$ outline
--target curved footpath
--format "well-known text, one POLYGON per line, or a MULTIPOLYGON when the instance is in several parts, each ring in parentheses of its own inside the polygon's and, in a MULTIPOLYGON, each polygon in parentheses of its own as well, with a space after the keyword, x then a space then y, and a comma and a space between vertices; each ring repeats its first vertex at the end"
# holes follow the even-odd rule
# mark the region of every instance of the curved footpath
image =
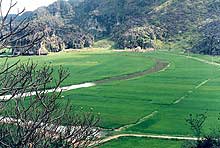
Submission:
MULTIPOLYGON (((98 144, 99 145, 106 143, 110 141, 115 140, 119 138, 126 137, 130 137, 145 138, 159 139, 170 140, 186 140, 195 141, 199 139, 195 137, 188 137, 172 136, 160 135, 144 134, 120 134, 118 135, 110 136, 104 139, 99 141, 98 144)), ((93 146, 98 145, 94 143, 89 146, 93 146)))
POLYGON ((207 64, 216 66, 220 66, 220 63, 214 62, 216 61, 212 61, 206 60, 201 58, 188 55, 183 54, 171 53, 167 52, 169 51, 159 51, 162 53, 171 55, 180 56, 190 59, 194 60, 207 64))
MULTIPOLYGON (((162 61, 158 60, 157 60, 155 65, 151 68, 143 71, 137 72, 132 73, 119 76, 112 77, 99 80, 98 80, 91 82, 80 84, 63 87, 60 88, 55 91, 60 92, 60 91, 64 92, 69 91, 71 90, 74 90, 82 88, 87 88, 92 87, 97 85, 106 83, 114 81, 126 80, 139 77, 150 74, 162 71, 164 71, 171 65, 167 62, 162 61)), ((36 92, 26 92, 28 93, 20 94, 19 94, 13 97, 14 98, 25 97, 32 96, 36 95, 36 92)), ((12 95, 7 95, 3 96, 0 96, 0 100, 8 100, 12 98, 12 95)), ((49 89, 48 88, 47 93, 53 92, 56 90, 52 89, 49 89)))
MULTIPOLYGON (((164 71, 171 65, 167 62, 165 62, 158 60, 157 60, 156 64, 151 68, 147 70, 124 75, 118 76, 113 77, 86 83, 64 87, 63 87, 56 91, 58 91, 62 90, 63 92, 73 90, 82 88, 86 88, 95 86, 99 84, 102 84, 114 81, 126 80, 130 79, 135 78, 153 73, 164 71)), ((163 135, 143 134, 117 134, 119 135, 115 135, 107 137, 98 142, 98 144, 102 144, 122 137, 130 137, 149 138, 159 139, 174 140, 189 140, 194 141, 199 139, 194 137, 180 136, 173 136, 163 135)), ((211 62, 207 60, 202 59, 195 57, 183 55, 179 55, 182 56, 208 64, 218 66, 220 66, 220 64, 215 62, 211 62)), ((10 99, 11 97, 11 95, 8 95, 4 96, 0 96, 0 100, 10 99)), ((23 94, 25 96, 32 96, 36 94, 35 92, 31 92, 23 94)), ((198 88, 200 87, 209 81, 210 80, 205 80, 205 81, 199 84, 199 85, 195 87, 198 88)), ((120 131, 125 128, 128 127, 126 126, 123 127, 115 130, 120 131)), ((47 93, 52 92, 55 90, 53 89, 49 89, 47 93)), ((154 111, 151 115, 146 116, 146 118, 156 113, 158 111, 154 111)), ((93 146, 97 145, 97 143, 94 143, 89 146, 93 146)), ((179 102, 173 102, 175 103, 173 104, 180 102, 179 101, 183 100, 180 98, 180 100, 177 100, 179 102)), ((17 95, 17 97, 21 97, 21 95, 17 95)), ((129 125, 127 125, 130 126, 134 125, 133 124, 129 125)))
POLYGON ((131 79, 139 77, 146 75, 147 75, 158 72, 163 71, 164 71, 168 68, 170 64, 167 62, 162 61, 158 60, 157 60, 155 65, 151 68, 143 71, 127 74, 119 76, 111 77, 112 78, 107 78, 100 80, 94 81, 95 84, 101 84, 110 82, 114 81, 118 81, 131 79))
POLYGON ((216 66, 220 66, 220 63, 217 63, 213 61, 213 62, 203 59, 197 57, 189 56, 184 55, 184 57, 191 59, 193 59, 207 64, 216 66))
POLYGON ((146 116, 139 119, 136 123, 132 123, 127 125, 125 125, 119 128, 114 129, 114 131, 118 132, 124 130, 125 130, 139 124, 145 121, 150 118, 151 118, 157 114, 158 112, 159 111, 155 111, 151 113, 152 114, 146 115, 146 116))
MULTIPOLYGON (((115 135, 107 137, 103 139, 99 142, 99 145, 106 143, 110 141, 118 139, 124 137, 129 137, 146 138, 158 139, 171 140, 186 140, 195 141, 199 139, 195 137, 181 136, 176 136, 162 135, 144 134, 117 134, 119 135, 115 135)), ((220 66, 220 63, 213 62, 203 59, 197 57, 182 55, 178 55, 190 59, 195 60, 203 63, 215 66, 220 66)), ((206 84, 210 79, 206 80, 205 80, 196 86, 194 89, 197 89, 206 84)), ((174 104, 176 104, 183 100, 186 97, 184 96, 182 97, 173 103, 174 104)), ((128 126, 133 126, 131 125, 127 125, 125 126, 115 130, 116 131, 120 131, 128 126)), ((158 111, 156 111, 151 114, 148 116, 153 116, 151 115, 155 113, 158 111)), ((91 144, 91 146, 95 146, 95 144, 91 144)), ((176 55, 178 54, 174 54, 172 55, 176 55)), ((163 69, 166 70, 166 69, 167 68, 163 69)), ((191 93, 191 91, 188 92, 191 93)))

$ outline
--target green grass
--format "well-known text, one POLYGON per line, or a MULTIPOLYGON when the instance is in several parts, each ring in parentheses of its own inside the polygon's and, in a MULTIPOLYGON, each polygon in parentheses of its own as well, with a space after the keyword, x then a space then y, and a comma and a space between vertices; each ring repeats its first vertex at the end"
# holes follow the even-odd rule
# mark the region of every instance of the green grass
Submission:
MULTIPOLYGON (((100 51, 86 52, 79 52, 59 53, 51 54, 48 56, 40 56, 26 57, 10 58, 9 61, 14 62, 17 60, 21 59, 22 62, 28 61, 30 59, 34 61, 40 65, 46 64, 50 64, 52 66, 56 69, 62 66, 67 69, 70 73, 69 78, 65 81, 63 85, 71 85, 91 81, 102 79, 115 76, 146 70, 150 67, 155 64, 155 60, 147 59, 144 57, 134 56, 130 56, 126 53, 122 54, 111 53, 105 50, 100 51)), ((4 59, 1 59, 0 62, 3 63, 4 59)))
POLYGON ((104 148, 174 148, 181 147, 182 143, 181 141, 175 141, 163 140, 153 139, 141 138, 127 137, 123 137, 105 144, 105 145, 99 147, 104 148))
MULTIPOLYGON (((102 119, 100 126, 107 128, 117 128, 124 125, 134 123, 140 119, 156 110, 160 112, 152 118, 127 130, 128 131, 146 133, 180 135, 187 135, 192 133, 186 125, 185 118, 191 113, 196 113, 205 112, 208 108, 204 109, 204 105, 196 109, 193 106, 190 101, 186 104, 183 104, 191 97, 200 91, 200 89, 194 90, 196 86, 203 82, 204 80, 217 77, 220 73, 217 71, 212 71, 213 67, 207 64, 204 64, 198 61, 185 58, 181 56, 171 56, 167 53, 159 52, 161 53, 145 54, 145 59, 158 58, 170 61, 171 65, 167 71, 153 74, 135 79, 124 81, 109 83, 90 88, 77 90, 64 93, 64 95, 71 99, 72 103, 85 108, 92 107, 97 112, 101 112, 102 119), (171 104, 186 94, 191 90, 195 91, 188 97, 178 104, 171 104)), ((196 101, 199 106, 203 103, 198 100, 199 96, 193 99, 196 101)), ((217 95, 220 93, 214 92, 212 93, 217 95)), ((134 55, 142 57, 143 55, 134 55)), ((220 103, 217 101, 216 105, 220 103)))
MULTIPOLYGON (((33 61, 37 61, 41 64, 50 62, 56 69, 60 64, 69 69, 71 75, 64 85, 68 85, 101 79, 145 70, 151 68, 155 63, 155 59, 159 59, 170 62, 170 66, 167 70, 128 80, 120 81, 115 81, 89 88, 84 88, 63 93, 66 98, 59 101, 64 104, 69 97, 71 104, 75 105, 76 108, 93 109, 95 113, 101 113, 101 121, 98 125, 105 128, 118 128, 122 126, 135 123, 144 117, 155 111, 159 111, 154 116, 121 132, 126 133, 133 133, 169 135, 193 135, 186 123, 185 120, 190 113, 203 113, 207 112, 208 119, 205 125, 205 132, 208 132, 210 128, 217 125, 217 121, 220 111, 220 85, 220 67, 203 63, 194 59, 190 59, 176 53, 168 52, 136 53, 115 53, 110 51, 102 50, 103 51, 74 52, 68 53, 52 54, 46 57, 32 57, 33 61), (198 88, 195 88, 207 79, 211 79, 206 84, 198 88), (185 98, 176 104, 173 103, 185 95, 185 98)), ((137 146, 141 147, 144 145, 160 146, 160 142, 172 147, 179 147, 179 143, 171 141, 138 139, 132 138, 122 138, 106 144, 105 147, 118 147, 137 146)), ((209 59, 205 56, 197 55, 192 55, 200 58, 209 59)), ((28 57, 21 57, 22 61, 28 60, 28 57)))

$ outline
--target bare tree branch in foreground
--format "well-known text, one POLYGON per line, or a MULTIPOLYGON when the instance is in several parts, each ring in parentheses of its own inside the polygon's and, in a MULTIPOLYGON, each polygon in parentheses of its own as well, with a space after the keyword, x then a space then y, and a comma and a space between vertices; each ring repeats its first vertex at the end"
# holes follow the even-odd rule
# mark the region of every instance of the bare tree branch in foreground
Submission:
MULTIPOLYGON (((58 148, 81 147, 87 147, 90 143, 94 143, 97 139, 99 135, 99 130, 96 126, 100 118, 89 111, 85 112, 81 112, 76 110, 71 107, 69 102, 64 100, 61 95, 62 91, 60 87, 62 83, 70 74, 60 66, 59 71, 54 71, 52 67, 47 65, 40 66, 30 61, 23 63, 19 61, 12 63, 7 59, 0 67, 0 97, 1 95, 0 104, 0 148, 58 148), (35 95, 28 95, 28 92, 35 92, 35 95), (48 88, 54 88, 52 92, 48 92, 48 88), (4 98, 7 94, 10 98, 4 98), (56 80, 54 77, 56 73, 56 80)), ((5 48, 16 50, 20 50, 21 54, 25 54, 34 48, 39 46, 41 40, 44 36, 44 34, 35 33, 38 32, 26 22, 26 18, 19 21, 19 17, 25 10, 20 11, 15 15, 11 15, 10 13, 17 3, 11 0, 6 14, 3 14, 3 0, 0 0, 0 55, 4 54, 5 48)))
POLYGON ((3 6, 3 0, 0 0, 0 54, 3 54, 5 49, 19 50, 20 54, 24 54, 34 47, 39 46, 41 41, 44 36, 45 35, 41 33, 37 33, 34 28, 30 27, 30 24, 25 22, 27 18, 24 18, 20 20, 18 20, 19 16, 23 14, 25 10, 20 11, 16 14, 12 15, 10 14, 15 7, 16 7, 17 3, 12 0, 10 0, 9 6, 7 12, 6 10, 6 14, 3 13, 3 6))
POLYGON ((55 148, 66 147, 86 147, 98 139, 100 130, 95 127, 99 121, 99 117, 90 112, 84 113, 74 111, 72 107, 70 106, 68 101, 64 101, 61 95, 63 91, 58 91, 62 82, 69 76, 68 72, 62 68, 61 68, 56 72, 49 66, 44 66, 40 67, 32 62, 28 62, 23 64, 14 63, 16 64, 9 65, 5 63, 0 73, 0 95, 12 94, 11 99, 0 100, 1 105, 0 112, 1 115, 0 120, 0 146, 4 148, 20 147, 29 148, 44 148, 51 147, 55 148), (36 96, 25 96, 25 92, 35 92, 36 96), (53 92, 49 93, 46 90, 51 87, 55 88, 53 92), (54 73, 58 74, 57 80, 53 79, 54 73), (18 95, 19 93, 20 97, 13 98, 18 95), (66 104, 62 102, 67 102, 66 104))

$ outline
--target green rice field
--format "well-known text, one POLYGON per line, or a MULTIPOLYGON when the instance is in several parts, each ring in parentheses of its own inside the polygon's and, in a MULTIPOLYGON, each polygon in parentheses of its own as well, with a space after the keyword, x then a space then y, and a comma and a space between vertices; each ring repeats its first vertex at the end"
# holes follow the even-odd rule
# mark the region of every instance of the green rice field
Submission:
MULTIPOLYGON (((204 132, 209 132, 210 127, 212 127, 216 124, 220 111, 220 66, 207 63, 194 59, 178 53, 173 53, 161 51, 145 53, 114 52, 109 50, 93 50, 95 51, 74 52, 51 54, 46 57, 32 57, 31 59, 41 64, 48 63, 57 68, 61 65, 69 70, 70 76, 63 85, 69 85, 78 84, 86 82, 92 82, 103 79, 125 75, 146 70, 151 68, 155 65, 157 60, 163 61, 170 64, 159 71, 130 79, 122 80, 114 80, 109 82, 98 84, 93 87, 67 91, 62 94, 66 97, 59 101, 64 104, 69 98, 71 104, 73 104, 76 108, 91 109, 96 113, 100 113, 101 120, 98 126, 111 131, 106 133, 106 137, 123 133, 136 134, 146 134, 176 136, 193 136, 191 131, 185 120, 189 114, 206 113, 208 116, 205 126, 204 132)), ((174 148, 181 147, 182 141, 175 141, 167 140, 129 137, 117 138, 99 146, 105 148, 113 147, 124 148, 128 148, 133 145, 138 148, 144 147, 155 148, 174 148)), ((210 57, 191 55, 199 58, 210 61, 210 57)), ((22 57, 22 61, 26 61, 30 57, 22 57)), ((17 59, 9 59, 11 62, 17 59)), ((218 61, 217 56, 214 61, 218 61)))

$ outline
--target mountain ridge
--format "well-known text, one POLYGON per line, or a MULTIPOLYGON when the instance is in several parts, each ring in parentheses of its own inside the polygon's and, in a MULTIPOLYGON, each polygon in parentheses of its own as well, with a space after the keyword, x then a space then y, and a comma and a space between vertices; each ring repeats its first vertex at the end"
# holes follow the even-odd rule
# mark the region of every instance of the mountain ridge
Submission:
MULTIPOLYGON (((78 48, 91 47, 96 39, 97 40, 107 37, 116 42, 117 48, 157 48, 157 41, 165 43, 178 40, 177 36, 182 36, 182 38, 192 38, 185 35, 186 34, 194 34, 195 39, 190 40, 188 39, 182 40, 188 43, 188 48, 193 52, 206 54, 211 52, 205 52, 197 48, 202 48, 199 44, 207 46, 208 43, 200 43, 206 38, 207 40, 207 34, 205 30, 212 30, 211 23, 220 21, 219 13, 220 15, 220 3, 216 0, 147 0, 95 0, 71 0, 67 1, 59 0, 46 7, 42 7, 32 12, 27 12, 22 15, 21 18, 27 17, 28 13, 30 16, 28 21, 34 24, 40 23, 47 27, 39 30, 48 30, 46 38, 50 41, 52 37, 55 43, 59 39, 62 45, 54 45, 56 49, 55 51, 59 51, 63 48, 78 48)), ((51 42, 45 42, 45 48, 49 48, 49 51, 54 51, 54 49, 49 47, 51 42)), ((213 50, 220 50, 219 46, 215 46, 213 50)))

